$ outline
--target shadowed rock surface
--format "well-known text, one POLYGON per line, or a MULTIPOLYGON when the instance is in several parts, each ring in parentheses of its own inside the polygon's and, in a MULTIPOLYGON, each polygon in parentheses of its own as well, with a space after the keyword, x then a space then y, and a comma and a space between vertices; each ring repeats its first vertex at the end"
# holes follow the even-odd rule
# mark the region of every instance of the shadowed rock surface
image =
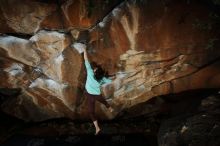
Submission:
POLYGON ((102 132, 98 137, 94 136, 94 129, 92 123, 88 121, 79 121, 61 118, 39 122, 25 122, 1 113, 0 115, 2 120, 0 123, 0 142, 2 146, 21 144, 19 145, 35 145, 39 144, 44 146, 55 145, 84 145, 89 143, 91 145, 127 145, 134 144, 154 146, 159 145, 163 146, 166 145, 191 145, 195 146, 200 145, 204 145, 217 146, 219 143, 220 132, 219 125, 219 94, 214 90, 198 90, 196 91, 184 92, 177 94, 163 96, 155 98, 149 101, 125 111, 116 119, 109 121, 101 121, 102 132), (149 113, 149 108, 152 111, 149 113))
POLYGON ((201 101, 201 104, 197 113, 186 113, 176 117, 167 120, 161 124, 160 129, 158 135, 158 141, 159 145, 164 146, 171 146, 169 145, 177 146, 182 145, 203 146, 216 146, 220 144, 220 139, 219 141, 220 133, 220 109, 219 111, 220 98, 219 94, 217 95, 212 95, 206 98, 201 101))

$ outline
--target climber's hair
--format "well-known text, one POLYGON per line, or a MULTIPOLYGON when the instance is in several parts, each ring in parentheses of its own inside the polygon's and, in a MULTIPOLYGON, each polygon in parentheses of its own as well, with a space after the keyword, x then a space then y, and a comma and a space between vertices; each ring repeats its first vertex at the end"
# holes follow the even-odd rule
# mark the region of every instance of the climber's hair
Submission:
POLYGON ((97 81, 100 82, 101 81, 103 77, 107 75, 107 72, 100 66, 102 65, 100 65, 95 62, 91 62, 91 66, 93 70, 96 69, 96 72, 95 70, 94 75, 97 81))

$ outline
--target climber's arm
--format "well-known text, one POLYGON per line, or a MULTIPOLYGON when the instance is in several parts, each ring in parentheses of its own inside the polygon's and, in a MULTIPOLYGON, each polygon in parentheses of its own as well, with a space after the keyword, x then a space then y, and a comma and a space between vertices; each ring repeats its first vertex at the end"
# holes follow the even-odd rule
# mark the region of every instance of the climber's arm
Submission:
POLYGON ((87 52, 85 47, 83 50, 84 51, 83 56, 84 56, 84 60, 87 72, 87 74, 93 74, 93 71, 89 62, 87 52))
POLYGON ((84 49, 84 54, 83 52, 84 56, 84 61, 88 61, 88 57, 86 49, 84 47, 83 51, 84 49))

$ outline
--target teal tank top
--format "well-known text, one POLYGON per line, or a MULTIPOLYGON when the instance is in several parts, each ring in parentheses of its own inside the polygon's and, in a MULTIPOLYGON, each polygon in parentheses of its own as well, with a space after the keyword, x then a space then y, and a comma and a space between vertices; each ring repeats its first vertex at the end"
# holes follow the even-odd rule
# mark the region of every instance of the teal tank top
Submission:
POLYGON ((86 90, 89 94, 96 95, 100 95, 101 93, 101 85, 106 83, 110 83, 113 81, 109 79, 108 79, 105 77, 104 76, 100 82, 98 82, 95 78, 94 73, 92 68, 91 67, 90 63, 87 61, 85 61, 85 64, 87 73, 86 84, 85 86, 86 90))

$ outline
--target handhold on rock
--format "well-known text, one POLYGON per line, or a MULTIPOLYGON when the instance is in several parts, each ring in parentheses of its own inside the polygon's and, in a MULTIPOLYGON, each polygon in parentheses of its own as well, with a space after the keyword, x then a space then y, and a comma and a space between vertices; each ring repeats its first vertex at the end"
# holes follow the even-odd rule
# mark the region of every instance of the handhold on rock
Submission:
POLYGON ((80 54, 84 52, 84 49, 86 49, 86 45, 82 43, 75 43, 71 45, 71 47, 76 49, 80 54))

